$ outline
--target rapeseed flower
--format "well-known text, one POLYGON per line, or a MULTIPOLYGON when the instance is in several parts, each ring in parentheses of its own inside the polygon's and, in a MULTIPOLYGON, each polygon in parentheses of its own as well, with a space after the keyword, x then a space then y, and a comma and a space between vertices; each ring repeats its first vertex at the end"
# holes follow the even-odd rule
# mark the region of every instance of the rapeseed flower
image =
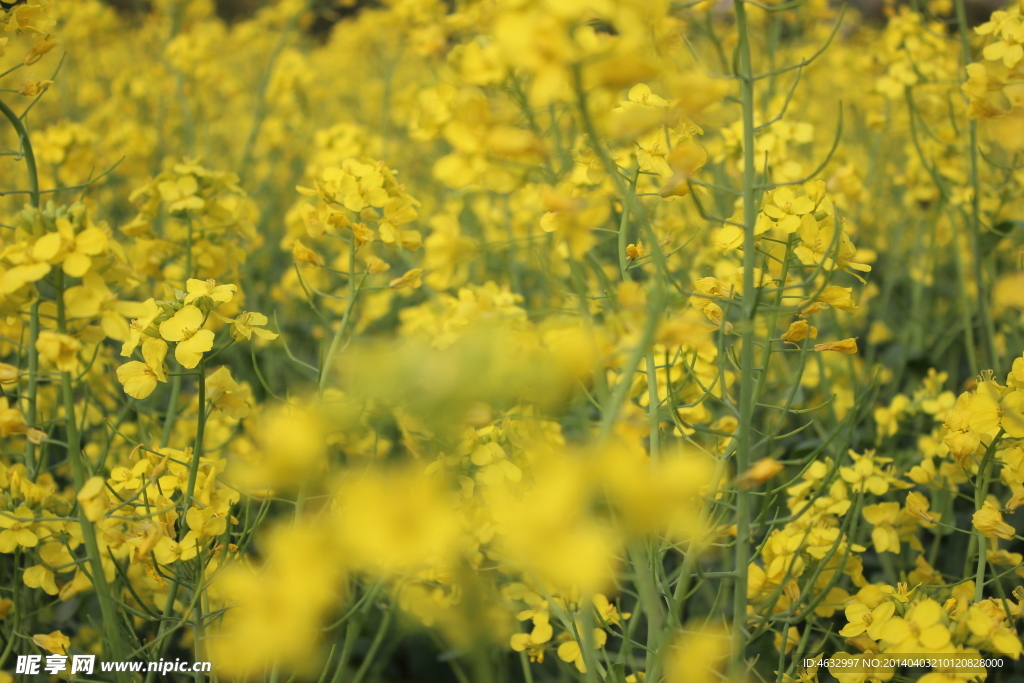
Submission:
POLYGON ((211 330, 202 329, 205 319, 201 310, 192 304, 184 306, 170 318, 159 324, 160 335, 169 342, 175 342, 175 358, 186 369, 194 368, 202 359, 204 353, 212 349, 215 335, 211 330))

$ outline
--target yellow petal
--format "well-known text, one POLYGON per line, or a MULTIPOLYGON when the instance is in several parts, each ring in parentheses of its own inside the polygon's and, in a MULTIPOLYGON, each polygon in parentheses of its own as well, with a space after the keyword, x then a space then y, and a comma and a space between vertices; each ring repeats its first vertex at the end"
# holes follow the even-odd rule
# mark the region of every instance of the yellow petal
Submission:
POLYGON ((62 247, 62 240, 59 233, 48 233, 37 240, 32 249, 32 254, 36 259, 47 261, 55 257, 62 247))
POLYGON ((76 238, 75 243, 76 247, 75 251, 90 255, 97 255, 102 253, 106 247, 107 241, 107 235, 101 230, 94 227, 90 227, 81 232, 76 238))
POLYGON ((75 251, 66 256, 63 263, 63 269, 66 274, 73 277, 82 277, 88 272, 91 266, 91 258, 87 255, 81 252, 75 251))

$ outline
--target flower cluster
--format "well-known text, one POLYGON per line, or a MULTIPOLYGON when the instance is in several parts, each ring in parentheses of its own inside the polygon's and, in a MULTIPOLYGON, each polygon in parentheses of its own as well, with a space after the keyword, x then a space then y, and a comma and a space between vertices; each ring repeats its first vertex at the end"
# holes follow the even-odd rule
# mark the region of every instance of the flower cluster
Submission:
POLYGON ((1024 7, 1015 2, 972 27, 964 0, 884 5, 880 22, 820 0, 715 3, 656 0, 386 0, 382 2, 279 0, 227 20, 211 0, 159 0, 120 10, 100 0, 64 3, 30 0, 0 10, 0 155, 6 168, 0 208, 0 683, 23 655, 101 654, 104 660, 179 658, 214 662, 216 680, 698 682, 741 680, 946 683, 984 679, 986 672, 876 666, 876 655, 1021 658, 1024 567, 1014 515, 1024 504, 1024 169, 1024 7))

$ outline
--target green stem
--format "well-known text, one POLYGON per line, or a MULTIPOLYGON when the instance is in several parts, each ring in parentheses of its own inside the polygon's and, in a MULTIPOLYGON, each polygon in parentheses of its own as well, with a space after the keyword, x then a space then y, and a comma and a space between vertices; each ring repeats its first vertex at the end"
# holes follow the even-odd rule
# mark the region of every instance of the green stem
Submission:
POLYGON ((640 167, 638 165, 630 182, 628 192, 623 199, 623 206, 618 235, 618 258, 621 274, 623 281, 627 281, 631 279, 627 268, 628 262, 626 250, 628 245, 628 236, 627 232, 633 200, 640 172, 640 167))
POLYGON ((362 626, 363 620, 362 614, 356 614, 347 624, 342 652, 339 659, 334 675, 332 678, 332 683, 341 683, 347 669, 347 665, 362 626))
POLYGON ((41 201, 36 161, 28 132, 21 118, 4 102, 0 99, 0 111, 8 120, 15 129, 20 139, 28 173, 29 179, 31 201, 34 208, 39 208, 41 201))
MULTIPOLYGON (((977 121, 972 118, 968 121, 970 169, 970 183, 972 188, 971 209, 968 232, 972 254, 973 274, 977 286, 978 308, 984 341, 990 367, 998 372, 1000 360, 995 341, 995 329, 989 306, 988 287, 984 277, 982 260, 983 256, 979 247, 979 237, 981 228, 979 163, 977 121)), ((967 20, 964 0, 956 0, 955 4, 962 49, 962 59, 964 71, 971 60, 971 55, 969 34, 970 28, 967 20)))
POLYGON ((181 386, 182 378, 181 374, 172 375, 170 395, 160 443, 160 448, 165 448, 169 444, 177 414, 177 405, 181 386))
MULTIPOLYGON (((741 333, 739 423, 737 431, 736 466, 738 474, 746 471, 750 466, 751 432, 753 419, 755 330, 756 300, 754 273, 756 253, 754 230, 758 211, 755 204, 754 85, 750 42, 744 0, 734 0, 736 26, 739 38, 737 46, 737 74, 741 92, 743 135, 743 218, 744 223, 742 324, 741 333)), ((737 533, 735 552, 732 640, 732 669, 736 675, 744 674, 745 662, 747 595, 747 577, 749 557, 750 492, 739 487, 736 494, 736 511, 737 533)))
MULTIPOLYGON (((981 510, 987 497, 989 482, 989 466, 995 452, 996 445, 1002 437, 1003 431, 1001 428, 987 448, 978 469, 975 491, 975 512, 981 510)), ((975 529, 976 541, 978 554, 975 578, 975 602, 980 602, 983 596, 984 579, 987 559, 986 540, 979 529, 975 529)))
POLYGON ((355 278, 355 257, 356 247, 354 241, 350 244, 348 281, 349 285, 349 293, 345 311, 331 342, 329 349, 321 367, 318 385, 319 394, 322 396, 331 377, 330 370, 334 359, 339 349, 360 288, 366 277, 365 273, 357 284, 355 278))
POLYGON ((395 608, 394 603, 384 614, 377 631, 372 641, 364 659, 350 683, 360 683, 370 668, 389 628, 395 608))
MULTIPOLYGON (((189 466, 189 476, 185 495, 182 500, 179 521, 179 535, 183 537, 187 530, 186 516, 194 493, 199 464, 202 456, 206 414, 205 358, 199 364, 198 402, 199 410, 196 435, 193 451, 193 456, 189 466)), ((170 618, 174 610, 174 606, 180 586, 179 582, 174 582, 169 589, 156 638, 157 641, 162 641, 161 656, 165 655, 170 645, 170 638, 165 638, 171 622, 170 618)), ((154 679, 153 672, 147 672, 146 683, 151 683, 154 679)), ((196 628, 198 638, 203 625, 199 624, 196 628)), ((165 435, 169 437, 167 425, 165 421, 165 435)), ((172 384, 172 395, 175 388, 172 384)))
MULTIPOLYGON (((18 639, 18 633, 21 627, 21 620, 22 612, 21 601, 22 591, 15 589, 13 597, 13 610, 11 627, 4 651, 0 655, 0 667, 4 666, 9 656, 14 650, 14 646, 18 639)), ((15 585, 20 585, 18 574, 19 568, 21 564, 21 546, 15 548, 13 568, 13 576, 15 585)))
MULTIPOLYGON (((30 332, 27 348, 29 367, 29 376, 26 401, 26 423, 29 428, 35 428, 36 420, 36 400, 38 380, 38 352, 36 347, 39 331, 38 299, 30 307, 30 332)), ((31 201, 34 208, 39 208, 41 201, 37 166, 30 137, 22 119, 4 102, 0 99, 0 111, 16 131, 20 140, 25 160, 29 181, 31 201)), ((36 471, 35 445, 26 439, 25 464, 29 481, 35 481, 36 471)), ((35 237, 42 236, 35 233, 35 237)))
POLYGON ((660 404, 653 351, 648 351, 646 357, 647 381, 648 387, 650 442, 650 457, 653 464, 660 459, 661 448, 660 437, 660 421, 659 414, 660 404))
POLYGON ((276 44, 266 62, 266 66, 257 91, 257 97, 252 120, 238 168, 240 177, 245 181, 244 176, 252 160, 252 154, 259 131, 268 113, 266 94, 277 61, 287 43, 288 38, 297 25, 299 20, 308 7, 304 5, 303 10, 292 15, 281 31, 276 44))
MULTIPOLYGON (((199 593, 194 601, 195 605, 192 613, 193 619, 193 639, 195 662, 206 661, 204 641, 205 637, 205 632, 203 600, 203 591, 205 591, 205 577, 203 556, 200 551, 195 559, 198 574, 196 592, 199 593)), ((205 683, 205 673, 201 671, 195 671, 195 683, 205 683)))
POLYGON ((206 415, 205 359, 201 359, 198 366, 199 377, 198 386, 198 412, 196 435, 191 462, 190 463, 186 491, 181 503, 182 508, 179 523, 179 529, 183 535, 187 530, 186 514, 190 507, 194 492, 200 463, 203 453, 203 444, 206 415))
MULTIPOLYGON (((26 391, 25 408, 26 424, 29 429, 35 429, 37 417, 38 358, 38 352, 36 345, 39 334, 39 302, 37 298, 32 304, 30 309, 29 338, 27 346, 28 362, 28 385, 26 391)), ((28 480, 34 482, 37 474, 37 464, 35 454, 35 444, 30 440, 26 438, 25 461, 28 480)))
MULTIPOLYGON (((180 584, 174 581, 169 589, 155 641, 161 643, 160 652, 161 658, 165 655, 168 649, 170 641, 168 631, 170 627, 172 613, 180 584)), ((151 683, 155 678, 155 672, 149 671, 146 676, 145 683, 151 683)))
POLYGON ((525 683, 534 683, 534 681, 530 665, 529 659, 525 651, 520 651, 519 657, 525 683))
MULTIPOLYGON (((190 211, 187 215, 188 229, 187 227, 186 254, 185 279, 186 281, 192 277, 193 263, 192 253, 193 249, 193 240, 194 242, 192 219, 190 211)), ((181 285, 186 286, 185 282, 181 285)))
MULTIPOLYGON (((107 583, 94 525, 87 517, 84 507, 79 506, 79 522, 91 569, 93 583, 99 601, 104 630, 109 647, 110 660, 123 661, 123 650, 118 625, 118 616, 113 600, 113 594, 107 583)), ((75 410, 71 373, 61 371, 61 390, 65 419, 65 426, 69 458, 75 490, 81 490, 86 480, 86 471, 75 410)), ((57 312, 57 328, 60 333, 66 333, 64 299, 63 301, 64 283, 63 271, 58 270, 55 279, 55 296, 57 312)), ((118 681, 127 680, 126 676, 118 675, 118 681)))

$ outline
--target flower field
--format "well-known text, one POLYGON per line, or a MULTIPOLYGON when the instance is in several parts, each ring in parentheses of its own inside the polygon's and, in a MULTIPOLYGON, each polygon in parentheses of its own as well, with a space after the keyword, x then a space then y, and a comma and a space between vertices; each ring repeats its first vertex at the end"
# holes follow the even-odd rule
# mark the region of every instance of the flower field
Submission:
POLYGON ((969 0, 886 1, 875 14, 824 0, 276 0, 229 15, 210 0, 0 2, 0 619, 0 681, 427 683, 821 683, 1023 681, 1024 474, 1024 3, 992 11, 969 0), (171 672, 101 668, 101 662, 186 662, 171 672), (95 657, 96 671, 73 668, 83 655, 95 657))

